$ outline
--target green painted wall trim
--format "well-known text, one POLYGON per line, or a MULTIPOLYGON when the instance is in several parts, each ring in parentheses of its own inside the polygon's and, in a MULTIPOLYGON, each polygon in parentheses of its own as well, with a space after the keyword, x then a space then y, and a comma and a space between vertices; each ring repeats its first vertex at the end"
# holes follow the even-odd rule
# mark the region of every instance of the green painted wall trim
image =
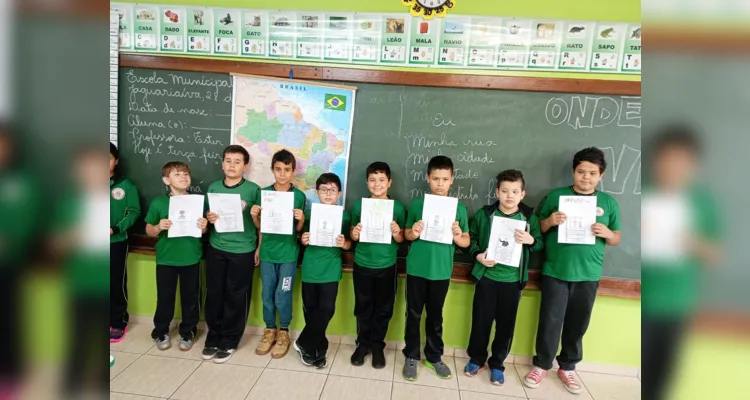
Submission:
MULTIPOLYGON (((589 329, 584 342, 585 361, 613 365, 640 366, 641 340, 640 301, 607 297, 597 297, 589 329)), ((451 283, 444 310, 444 340, 447 347, 465 349, 468 344, 471 322, 473 286, 469 284, 451 283)), ((156 304, 155 259, 151 256, 131 253, 128 259, 128 276, 129 312, 135 315, 154 316, 156 304)), ((534 290, 525 290, 522 296, 511 353, 519 355, 533 355, 541 292, 534 290)), ((339 287, 336 312, 327 332, 333 335, 356 335, 356 322, 353 315, 354 305, 354 292, 351 273, 345 273, 339 287)), ((399 278, 397 298, 393 317, 390 324, 387 339, 402 341, 405 323, 405 279, 399 278)), ((258 268, 254 275, 251 305, 248 325, 263 327, 260 273, 258 268)), ((294 283, 294 309, 291 330, 301 330, 304 326, 299 279, 299 273, 294 283)), ((176 318, 179 318, 179 298, 176 309, 176 318)))

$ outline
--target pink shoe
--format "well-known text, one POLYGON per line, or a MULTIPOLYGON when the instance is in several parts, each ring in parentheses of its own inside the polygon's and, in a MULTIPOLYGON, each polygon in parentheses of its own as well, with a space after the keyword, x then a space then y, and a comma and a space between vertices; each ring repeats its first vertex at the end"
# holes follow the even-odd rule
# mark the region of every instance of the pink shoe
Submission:
POLYGON ((116 329, 110 327, 110 343, 118 343, 122 341, 127 333, 128 330, 127 325, 124 330, 116 329))
POLYGON ((567 390, 571 393, 575 394, 579 394, 581 391, 581 387, 580 383, 578 383, 576 375, 574 371, 566 371, 559 368, 557 374, 567 390))
POLYGON ((547 375, 547 371, 538 367, 533 367, 531 371, 527 374, 524 380, 524 385, 528 387, 533 389, 538 387, 543 379, 547 375))

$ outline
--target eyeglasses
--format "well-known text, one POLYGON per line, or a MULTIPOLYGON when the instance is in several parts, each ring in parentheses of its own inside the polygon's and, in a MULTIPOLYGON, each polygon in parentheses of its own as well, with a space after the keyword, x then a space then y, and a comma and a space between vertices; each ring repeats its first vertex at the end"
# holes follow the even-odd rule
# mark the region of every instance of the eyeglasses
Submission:
POLYGON ((319 188, 318 191, 319 193, 324 194, 334 194, 338 193, 339 190, 335 188, 319 188))

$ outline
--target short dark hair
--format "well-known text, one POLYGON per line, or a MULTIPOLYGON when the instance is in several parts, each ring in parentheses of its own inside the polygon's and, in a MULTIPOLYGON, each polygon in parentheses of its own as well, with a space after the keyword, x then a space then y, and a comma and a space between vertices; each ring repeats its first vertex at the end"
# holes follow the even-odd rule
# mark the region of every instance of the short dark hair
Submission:
POLYGON ((336 174, 328 172, 330 173, 324 173, 320 175, 316 181, 316 191, 322 185, 333 183, 337 186, 339 191, 343 190, 342 189, 342 184, 340 178, 336 174))
POLYGON ((248 164, 250 157, 248 152, 243 146, 239 145, 228 145, 224 150, 222 156, 223 160, 227 154, 242 154, 245 164, 248 164))
POLYGON ((273 154, 271 165, 272 171, 276 162, 280 162, 286 165, 291 164, 293 170, 296 170, 296 159, 292 153, 286 149, 282 149, 273 154))
POLYGON ((429 162, 427 171, 428 175, 435 170, 441 169, 445 169, 450 170, 452 176, 453 174, 453 169, 454 169, 452 160, 448 156, 439 155, 431 158, 429 162))
POLYGON ((577 152, 574 156, 572 165, 573 171, 583 162, 589 162, 598 165, 600 174, 605 172, 607 165, 603 151, 601 149, 594 147, 588 147, 577 152))
POLYGON ((368 179, 371 174, 382 173, 386 175, 389 180, 391 179, 391 170, 388 164, 384 162, 378 161, 372 163, 367 167, 366 172, 366 179, 368 179))
POLYGON ((522 190, 525 190, 525 180, 521 171, 513 169, 508 169, 510 170, 505 170, 501 172, 496 176, 497 186, 495 186, 499 189, 502 182, 516 182, 520 181, 522 185, 522 190))
POLYGON ((111 142, 110 143, 110 155, 111 155, 116 159, 114 160, 119 160, 119 151, 116 145, 111 142))
POLYGON ((681 123, 673 123, 664 126, 659 129, 654 136, 649 147, 654 155, 657 156, 666 149, 675 147, 685 149, 691 154, 696 157, 700 157, 703 151, 702 144, 697 131, 693 126, 681 123))
POLYGON ((172 161, 165 164, 162 169, 162 177, 168 177, 170 173, 174 170, 175 171, 182 171, 186 172, 190 175, 190 169, 187 163, 179 161, 172 161))

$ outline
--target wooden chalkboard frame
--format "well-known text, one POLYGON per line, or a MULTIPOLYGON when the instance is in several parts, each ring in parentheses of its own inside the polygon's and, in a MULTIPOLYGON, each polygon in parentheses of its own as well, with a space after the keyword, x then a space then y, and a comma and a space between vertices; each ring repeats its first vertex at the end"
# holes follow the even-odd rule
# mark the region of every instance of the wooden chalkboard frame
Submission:
MULTIPOLYGON (((321 66, 304 66, 244 61, 128 54, 120 54, 120 68, 143 68, 216 73, 258 75, 270 77, 288 78, 293 71, 293 77, 301 79, 417 86, 444 87, 507 90, 608 95, 622 95, 639 96, 641 92, 641 83, 636 81, 619 81, 588 79, 536 78, 487 75, 463 75, 427 72, 413 72, 363 69, 321 66)), ((635 280, 602 277, 597 295, 621 298, 641 299, 641 281, 635 280)), ((147 237, 142 235, 130 235, 130 252, 153 255, 156 238, 147 237)), ((452 280, 458 282, 470 282, 470 266, 455 263, 452 280)), ((527 288, 539 289, 540 271, 530 271, 530 280, 527 288)), ((343 260, 345 265, 344 270, 350 270, 353 263, 353 254, 345 253, 343 260)), ((398 265, 399 275, 405 275, 405 261, 400 259, 398 265)))

